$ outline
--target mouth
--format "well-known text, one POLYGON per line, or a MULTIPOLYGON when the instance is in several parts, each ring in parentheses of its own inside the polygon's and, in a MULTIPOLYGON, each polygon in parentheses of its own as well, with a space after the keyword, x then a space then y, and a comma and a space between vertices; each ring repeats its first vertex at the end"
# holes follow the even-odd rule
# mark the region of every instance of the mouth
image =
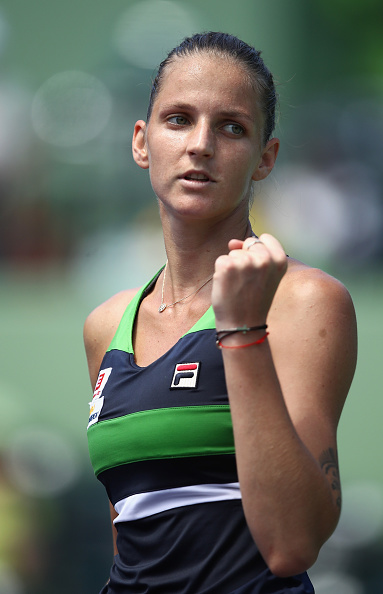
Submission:
POLYGON ((181 180, 182 179, 193 182, 199 183, 214 182, 215 180, 205 172, 203 171, 199 171, 193 170, 187 172, 181 176, 181 180))

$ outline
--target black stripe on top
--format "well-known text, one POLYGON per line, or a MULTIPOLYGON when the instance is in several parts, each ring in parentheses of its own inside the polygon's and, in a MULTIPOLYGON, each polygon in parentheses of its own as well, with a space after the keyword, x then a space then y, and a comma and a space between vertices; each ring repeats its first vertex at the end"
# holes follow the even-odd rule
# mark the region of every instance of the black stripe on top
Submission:
POLYGON ((109 498, 113 505, 125 498, 135 494, 187 486, 203 484, 222 484, 238 482, 235 454, 233 454, 200 457, 164 459, 160 460, 150 460, 122 465, 107 470, 99 474, 98 478, 105 487, 109 498))

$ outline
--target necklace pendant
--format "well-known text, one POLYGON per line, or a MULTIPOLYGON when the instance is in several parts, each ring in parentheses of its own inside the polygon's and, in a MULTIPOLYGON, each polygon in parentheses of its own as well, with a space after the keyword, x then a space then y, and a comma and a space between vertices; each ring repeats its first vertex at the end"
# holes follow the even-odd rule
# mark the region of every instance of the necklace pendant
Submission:
POLYGON ((167 307, 165 303, 161 303, 161 304, 158 310, 159 313, 162 313, 166 308, 167 307))

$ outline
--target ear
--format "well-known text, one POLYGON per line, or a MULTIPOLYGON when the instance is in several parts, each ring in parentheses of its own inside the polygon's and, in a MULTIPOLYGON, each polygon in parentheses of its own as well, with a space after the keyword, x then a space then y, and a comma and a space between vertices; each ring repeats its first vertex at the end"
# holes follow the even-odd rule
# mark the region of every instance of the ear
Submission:
POLYGON ((262 152, 261 157, 253 174, 252 179, 255 181, 259 181, 266 178, 269 174, 273 168, 276 160, 277 156, 279 150, 280 142, 278 138, 271 138, 267 143, 262 152))
POLYGON ((148 153, 146 139, 146 123, 142 120, 140 120, 135 123, 132 142, 132 149, 133 157, 135 161, 140 167, 144 169, 148 169, 149 167, 148 153))

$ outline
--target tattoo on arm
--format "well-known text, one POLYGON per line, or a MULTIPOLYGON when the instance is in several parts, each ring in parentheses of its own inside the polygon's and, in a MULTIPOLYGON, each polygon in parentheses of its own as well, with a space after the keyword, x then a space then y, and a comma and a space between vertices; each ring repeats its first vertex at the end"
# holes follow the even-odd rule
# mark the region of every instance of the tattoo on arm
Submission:
POLYGON ((337 507, 341 508, 341 491, 340 484, 339 467, 337 454, 335 449, 330 448, 322 452, 321 456, 319 457, 319 461, 321 468, 324 472, 330 483, 332 489, 334 493, 335 500, 337 507))

